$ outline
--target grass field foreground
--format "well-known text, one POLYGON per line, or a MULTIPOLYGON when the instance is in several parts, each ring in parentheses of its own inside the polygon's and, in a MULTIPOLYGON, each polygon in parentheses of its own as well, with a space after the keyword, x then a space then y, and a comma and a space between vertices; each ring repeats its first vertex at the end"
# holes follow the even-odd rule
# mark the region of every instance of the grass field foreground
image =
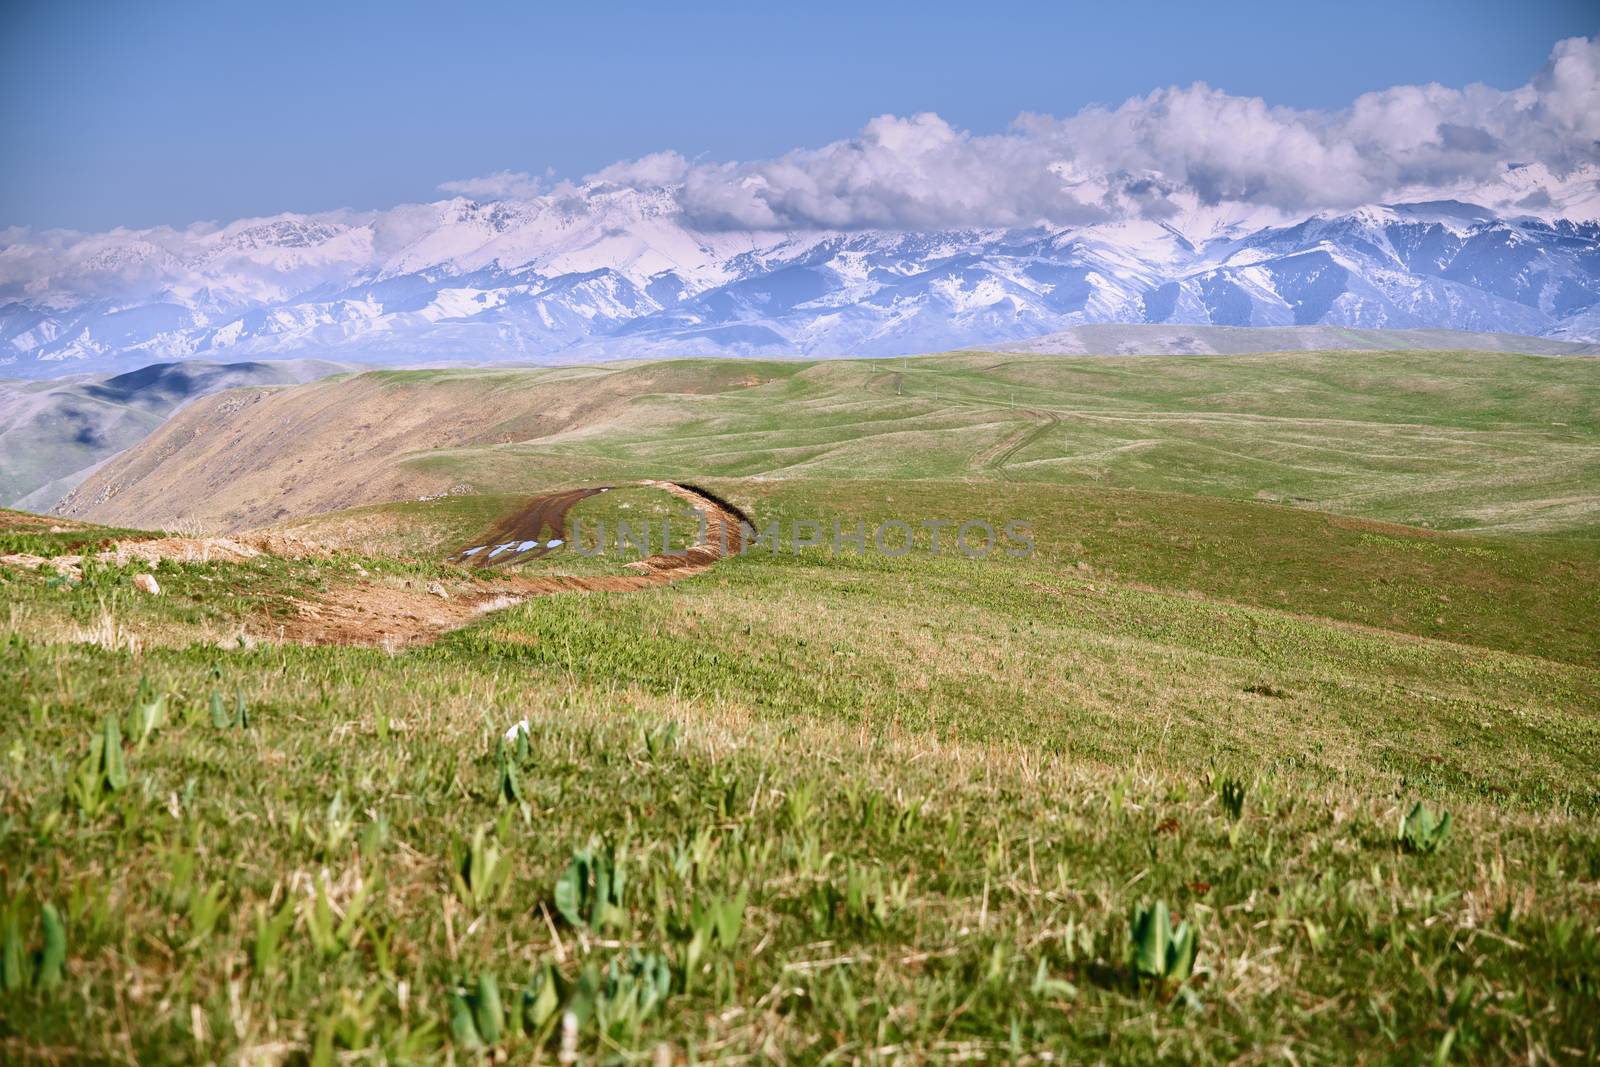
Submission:
MULTIPOLYGON (((232 561, 64 562, 148 534, 8 515, 0 541, 28 562, 0 568, 0 1059, 51 1062, 1099 1062, 1114 1064, 1589 1062, 1600 1040, 1600 562, 1596 361, 1423 352, 1188 359, 1070 359, 972 353, 909 361, 697 361, 531 371, 397 371, 187 408, 157 445, 204 438, 173 467, 158 449, 120 469, 186 491, 225 468, 230 514, 265 514, 301 551, 232 561), (501 578, 444 563, 541 492, 613 485, 571 507, 586 524, 674 518, 674 548, 693 533, 653 478, 689 479, 787 536, 669 585, 539 596, 429 632, 417 645, 303 647, 288 640, 302 611, 339 599, 364 628, 363 590, 472 605, 501 578), (926 520, 1026 524, 981 560, 934 548, 926 520), (892 519, 914 529, 904 557, 832 545, 892 519), (282 452, 278 415, 305 429, 304 455, 282 452), (314 502, 406 498, 315 515, 314 502), (809 521, 824 543, 796 552, 792 535, 809 521)), ((567 543, 519 573, 617 576, 631 557, 586 557, 567 543)))
POLYGON ((238 628, 361 569, 405 581, 443 572, 440 564, 378 556, 159 565, 163 597, 131 595, 127 568, 91 568, 77 584, 7 574, 1 864, 9 972, 1 1032, 7 1059, 426 1061, 501 1052, 515 1058, 997 1059, 1215 1063, 1291 1053, 1302 1062, 1504 1061, 1581 1061, 1600 1039, 1593 1011, 1600 903, 1599 676, 1592 666, 1372 629, 1079 569, 1052 552, 1027 560, 867 559, 817 553, 741 556, 690 582, 637 593, 539 597, 414 651, 276 646, 238 628), (1157 904, 1197 947, 1192 963, 1151 939, 1157 904), (1419 802, 1451 823, 1442 840, 1402 821, 1419 802))

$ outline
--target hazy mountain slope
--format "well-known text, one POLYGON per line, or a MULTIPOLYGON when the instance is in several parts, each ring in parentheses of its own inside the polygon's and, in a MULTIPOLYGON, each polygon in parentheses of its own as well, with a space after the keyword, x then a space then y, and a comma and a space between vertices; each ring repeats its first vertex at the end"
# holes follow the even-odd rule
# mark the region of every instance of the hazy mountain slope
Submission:
POLYGON ((637 478, 884 479, 1131 488, 1269 501, 1415 525, 1502 531, 1590 531, 1600 528, 1600 359, 1452 352, 1309 352, 1239 358, 1065 357, 975 352, 905 360, 789 361, 696 360, 553 370, 376 372, 285 389, 226 393, 192 404, 145 442, 97 471, 59 509, 67 516, 130 525, 164 525, 188 518, 234 529, 356 505, 443 494, 457 487, 510 492, 637 478))
POLYGON ((1493 351, 1559 356, 1600 354, 1600 345, 1518 335, 1447 330, 1379 330, 1323 326, 1245 327, 1189 325, 1101 325, 1082 326, 1028 340, 994 346, 994 350, 1049 354, 1200 355, 1306 351, 1349 351, 1440 350, 1493 351))
POLYGON ((17 235, 0 249, 0 366, 24 378, 115 367, 157 359, 269 354, 388 361, 533 359, 550 362, 652 355, 892 355, 1018 341, 1085 324, 1118 323, 1472 330, 1600 341, 1600 206, 1594 197, 1562 206, 1577 216, 1503 215, 1461 201, 1376 205, 1340 214, 1288 220, 1195 205, 1170 217, 1067 228, 738 232, 697 229, 679 213, 671 193, 594 182, 568 197, 482 203, 459 198, 362 216, 286 216, 242 221, 212 232, 128 231, 97 235, 17 235))
POLYGON ((230 363, 193 360, 180 363, 157 364, 119 375, 81 378, 55 383, 0 381, 0 504, 42 510, 49 507, 99 463, 143 439, 175 409, 195 398, 238 386, 288 384, 310 381, 350 367, 316 360, 230 363))

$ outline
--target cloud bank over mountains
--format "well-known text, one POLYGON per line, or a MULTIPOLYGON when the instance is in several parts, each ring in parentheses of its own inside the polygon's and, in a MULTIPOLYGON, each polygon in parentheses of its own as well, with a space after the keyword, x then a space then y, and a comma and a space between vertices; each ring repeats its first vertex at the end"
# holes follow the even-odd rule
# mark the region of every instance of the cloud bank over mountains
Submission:
MULTIPOLYGON (((1069 226, 1136 217, 1159 219, 1178 213, 1187 197, 1207 206, 1233 204, 1299 214, 1391 201, 1457 198, 1468 190, 1502 211, 1519 208, 1534 213, 1553 206, 1554 191, 1505 181, 1508 165, 1540 164, 1557 183, 1600 162, 1600 38, 1562 40, 1527 85, 1508 91, 1482 86, 1407 85, 1365 94, 1339 112, 1281 108, 1198 84, 1155 91, 1112 108, 1089 107, 1072 116, 1022 115, 1006 133, 981 137, 959 130, 935 114, 875 117, 855 138, 755 162, 692 163, 670 150, 607 167, 582 183, 671 188, 689 224, 706 229, 748 230, 1069 226)), ((525 174, 505 173, 444 184, 443 190, 479 198, 574 194, 583 186, 551 184, 525 174)))
MULTIPOLYGON (((1092 106, 1066 118, 1024 113, 1002 134, 978 135, 957 129, 935 113, 875 117, 853 138, 754 162, 691 162, 670 149, 614 164, 576 182, 509 171, 441 183, 441 192, 481 200, 551 200, 568 212, 582 212, 597 189, 617 187, 668 192, 685 225, 696 230, 768 231, 1073 226, 1131 219, 1162 220, 1198 208, 1232 210, 1233 217, 1265 223, 1381 202, 1467 199, 1501 213, 1590 218, 1600 210, 1600 47, 1600 37, 1563 39, 1528 83, 1515 89, 1405 85, 1365 94, 1338 112, 1286 108, 1198 84, 1160 89, 1113 107, 1092 106)), ((28 243, 35 255, 0 258, 0 285, 54 272, 81 233, 0 229, 0 247, 28 243)), ((426 205, 403 205, 384 211, 331 211, 312 216, 338 224, 376 224, 379 248, 404 246, 427 221, 426 205)), ((156 259, 218 229, 215 223, 138 230, 156 259)))
POLYGON ((760 161, 713 162, 661 150, 572 181, 507 171, 444 183, 440 202, 110 232, 0 230, 0 374, 41 375, 194 356, 309 355, 361 360, 577 359, 698 353, 894 354, 1017 340, 1090 322, 1446 328, 1600 340, 1600 38, 1562 40, 1528 83, 1520 88, 1401 86, 1367 94, 1334 112, 1284 108, 1196 84, 1062 116, 1022 115, 1003 134, 972 135, 934 114, 875 117, 856 137, 760 161))

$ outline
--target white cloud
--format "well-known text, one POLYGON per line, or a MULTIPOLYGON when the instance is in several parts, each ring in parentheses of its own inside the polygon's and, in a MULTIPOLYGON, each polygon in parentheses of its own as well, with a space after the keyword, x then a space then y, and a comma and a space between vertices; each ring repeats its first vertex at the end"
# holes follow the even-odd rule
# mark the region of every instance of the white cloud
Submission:
POLYGON ((635 160, 616 163, 590 176, 589 181, 639 188, 671 185, 682 181, 689 169, 689 163, 675 151, 660 151, 635 160))
POLYGON ((503 170, 483 177, 448 181, 440 184, 439 189, 444 192, 477 199, 530 199, 539 195, 544 191, 544 183, 540 178, 527 173, 503 170))
MULTIPOLYGON (((1530 84, 1508 92, 1487 87, 1402 86, 1363 95, 1344 110, 1323 112, 1271 106, 1259 98, 1236 97, 1203 84, 1159 90, 1111 109, 1093 106, 1067 118, 1023 114, 1008 132, 993 136, 971 136, 932 114, 876 117, 854 138, 764 161, 690 165, 678 185, 680 203, 692 222, 714 228, 1013 226, 1043 222, 1069 224, 1134 212, 1158 216, 1172 209, 1172 198, 1186 193, 1206 204, 1231 202, 1292 212, 1343 208, 1401 196, 1447 195, 1464 184, 1496 181, 1511 163, 1542 163, 1557 177, 1600 160, 1600 40, 1576 38, 1560 42, 1530 84)), ((676 174, 661 173, 660 182, 678 184, 676 174)))
MULTIPOLYGON (((517 217, 548 220, 595 212, 627 222, 619 203, 634 190, 650 193, 651 212, 676 208, 690 225, 706 230, 1011 227, 1047 223, 1064 226, 1133 217, 1164 218, 1210 203, 1235 218, 1262 213, 1279 218, 1397 200, 1466 198, 1496 209, 1588 218, 1600 217, 1600 38, 1562 40, 1528 84, 1509 91, 1480 86, 1407 85, 1365 94, 1341 110, 1321 111, 1278 107, 1202 85, 1161 89, 1113 107, 1090 107, 1068 117, 1023 114, 1003 133, 976 136, 931 113, 875 117, 853 138, 756 162, 692 162, 670 150, 611 165, 579 182, 508 171, 442 184, 443 192, 474 199, 527 202, 517 217)), ((224 291, 213 275, 225 267, 227 287, 253 294, 320 274, 336 281, 351 262, 381 266, 432 235, 454 208, 414 203, 379 211, 284 217, 325 223, 341 236, 316 249, 268 253, 218 250, 228 234, 272 219, 92 234, 12 228, 0 231, 0 300, 145 297, 203 287, 224 291)))
POLYGON ((1043 217, 1065 222, 1087 222, 1106 216, 1104 206, 1084 201, 1054 168, 1059 159, 1043 139, 1013 134, 979 138, 955 129, 936 114, 924 113, 907 118, 885 115, 871 120, 858 138, 757 163, 702 165, 689 170, 679 198, 687 215, 702 226, 746 228, 818 227, 829 228, 878 227, 924 228, 1028 225, 1043 217))

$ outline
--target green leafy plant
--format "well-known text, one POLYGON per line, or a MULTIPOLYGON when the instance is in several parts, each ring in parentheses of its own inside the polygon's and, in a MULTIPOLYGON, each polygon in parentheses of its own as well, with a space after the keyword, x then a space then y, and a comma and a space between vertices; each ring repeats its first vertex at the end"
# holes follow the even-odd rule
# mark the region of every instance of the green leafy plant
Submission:
POLYGON ((41 909, 41 922, 43 942, 37 960, 35 975, 36 988, 49 990, 61 982, 66 956, 66 930, 59 914, 52 904, 46 902, 41 909))
POLYGON ((1397 833, 1397 840, 1405 851, 1420 854, 1432 854, 1442 846, 1451 828, 1452 818, 1450 812, 1444 812, 1438 817, 1424 802, 1418 801, 1401 821, 1397 833))
POLYGON ((210 696, 210 713, 213 727, 220 729, 238 728, 243 729, 251 727, 250 716, 242 687, 236 689, 234 707, 229 710, 220 691, 213 690, 210 696))
POLYGON ((295 913, 293 896, 287 895, 276 913, 270 915, 265 904, 257 905, 256 930, 252 950, 252 958, 256 971, 263 974, 271 973, 276 968, 283 936, 293 924, 295 913))
POLYGON ((669 997, 671 989, 671 972, 666 958, 656 952, 642 952, 635 948, 611 961, 603 972, 592 963, 581 973, 571 992, 563 1013, 581 1027, 592 1019, 596 1029, 609 1043, 628 1045, 636 1040, 644 1024, 669 997))
POLYGON ((69 784, 69 794, 79 809, 88 816, 95 817, 105 809, 112 795, 127 787, 129 778, 123 752, 121 730, 116 716, 108 715, 104 721, 100 733, 92 737, 89 752, 78 765, 69 784))
POLYGON ((40 925, 42 929, 42 945, 30 952, 24 939, 19 904, 13 901, 0 916, 0 992, 46 991, 60 985, 63 978, 67 943, 65 926, 57 909, 48 901, 40 908, 40 925))
POLYGON ((738 807, 741 784, 740 778, 736 775, 714 771, 710 777, 710 784, 712 789, 714 802, 713 806, 718 815, 725 819, 734 817, 738 807))
POLYGON ((141 677, 128 718, 127 734, 136 746, 143 746, 146 740, 164 723, 167 698, 167 694, 155 692, 146 678, 141 677))
POLYGON ((607 968, 603 985, 595 1004, 595 1016, 599 1030, 614 1041, 630 1041, 636 1037, 642 1025, 671 994, 670 969, 666 958, 658 953, 631 949, 624 955, 613 959, 607 968))
POLYGON ((886 879, 882 867, 849 863, 845 869, 842 888, 836 881, 826 880, 815 883, 806 901, 811 927, 819 936, 834 929, 874 930, 882 928, 908 904, 911 888, 910 876, 898 880, 886 879))
POLYGON ((741 929, 748 891, 742 888, 732 896, 717 896, 695 901, 692 905, 684 958, 684 970, 686 985, 691 982, 707 949, 716 944, 725 950, 733 949, 741 929))
POLYGON ((448 1009, 451 1036, 458 1049, 480 1052, 500 1044, 506 1037, 521 1033, 541 1044, 550 1039, 562 1019, 574 1038, 578 1030, 591 1024, 607 1044, 632 1045, 646 1021, 656 1014, 672 992, 672 973, 668 959, 660 953, 633 948, 611 960, 604 968, 591 961, 574 981, 567 981, 546 961, 508 1007, 493 973, 480 972, 473 987, 458 986, 450 992, 448 1009))
POLYGON ((572 926, 599 930, 619 924, 625 917, 624 904, 625 875, 624 868, 625 853, 609 844, 601 845, 592 842, 589 846, 573 851, 571 863, 558 879, 554 889, 554 903, 561 916, 572 926))
POLYGON ((570 990, 555 967, 546 961, 539 969, 522 992, 519 1008, 514 1018, 524 1032, 539 1041, 547 1039, 557 1023, 559 1008, 570 990))
POLYGON ((452 883, 460 899, 470 908, 481 911, 495 900, 509 877, 510 863, 498 845, 488 839, 486 827, 479 827, 462 850, 458 864, 452 874, 452 883))
POLYGON ((798 829, 805 826, 813 814, 816 785, 814 781, 796 782, 789 790, 785 800, 785 813, 790 826, 798 829))
POLYGON ((336 1047, 348 1050, 365 1050, 381 1026, 381 1002, 385 991, 381 988, 373 988, 362 994, 343 987, 339 992, 339 1001, 336 1007, 320 1021, 311 1056, 312 1067, 331 1066, 338 1061, 334 1051, 336 1047))
POLYGON ((575 982, 567 981, 546 961, 508 1007, 494 974, 481 971, 473 987, 457 986, 449 995, 450 1030, 454 1041, 463 1050, 478 1051, 498 1045, 507 1037, 521 1033, 542 1044, 550 1038, 563 1015, 571 1020, 569 1025, 581 1027, 590 1023, 611 1043, 629 1043, 672 992, 671 968, 665 955, 633 949, 613 959, 604 969, 590 962, 575 982))
POLYGON ((718 835, 711 828, 701 827, 693 835, 679 838, 669 846, 670 865, 673 871, 686 882, 692 882, 697 875, 707 870, 717 852, 720 842, 718 835))
POLYGON ((1163 983, 1186 981, 1192 973, 1197 949, 1196 934, 1186 921, 1173 928, 1168 907, 1164 901, 1157 901, 1152 907, 1141 906, 1136 909, 1130 923, 1129 955, 1132 968, 1137 977, 1163 983))
POLYGON ((452 1037, 459 1046, 470 1051, 499 1044, 505 1030, 506 1018, 497 980, 493 974, 480 971, 473 991, 459 988, 450 994, 450 1020, 452 1037))
POLYGON ((1220 780, 1218 791, 1219 800, 1223 810, 1230 820, 1238 821, 1242 816, 1246 793, 1246 785, 1235 776, 1227 776, 1220 780))
POLYGON ((308 935, 320 955, 331 958, 355 947, 362 933, 361 921, 374 890, 374 883, 372 879, 363 880, 352 896, 344 904, 340 911, 336 913, 328 897, 326 879, 317 879, 315 892, 301 905, 308 935))
MULTIPOLYGON (((502 742, 498 747, 496 760, 498 782, 496 792, 498 803, 524 806, 526 801, 518 770, 517 759, 511 745, 502 742)), ((526 744, 525 736, 519 731, 518 740, 525 748, 526 744)))
POLYGON ((516 759, 520 761, 529 759, 532 751, 531 744, 529 722, 526 718, 516 723, 504 735, 502 743, 510 747, 516 759))
POLYGON ((641 731, 647 756, 652 760, 674 749, 677 743, 679 727, 677 721, 670 721, 663 726, 641 731))
POLYGON ((1078 990, 1072 983, 1063 979, 1051 978, 1046 960, 1041 957, 1037 964, 1034 976, 1030 985, 1030 992, 1033 996, 1049 1000, 1074 1000, 1077 996, 1078 990))
POLYGON ((198 944, 208 939, 226 910, 226 886, 219 879, 203 892, 196 892, 189 895, 187 913, 190 931, 190 943, 198 944))

